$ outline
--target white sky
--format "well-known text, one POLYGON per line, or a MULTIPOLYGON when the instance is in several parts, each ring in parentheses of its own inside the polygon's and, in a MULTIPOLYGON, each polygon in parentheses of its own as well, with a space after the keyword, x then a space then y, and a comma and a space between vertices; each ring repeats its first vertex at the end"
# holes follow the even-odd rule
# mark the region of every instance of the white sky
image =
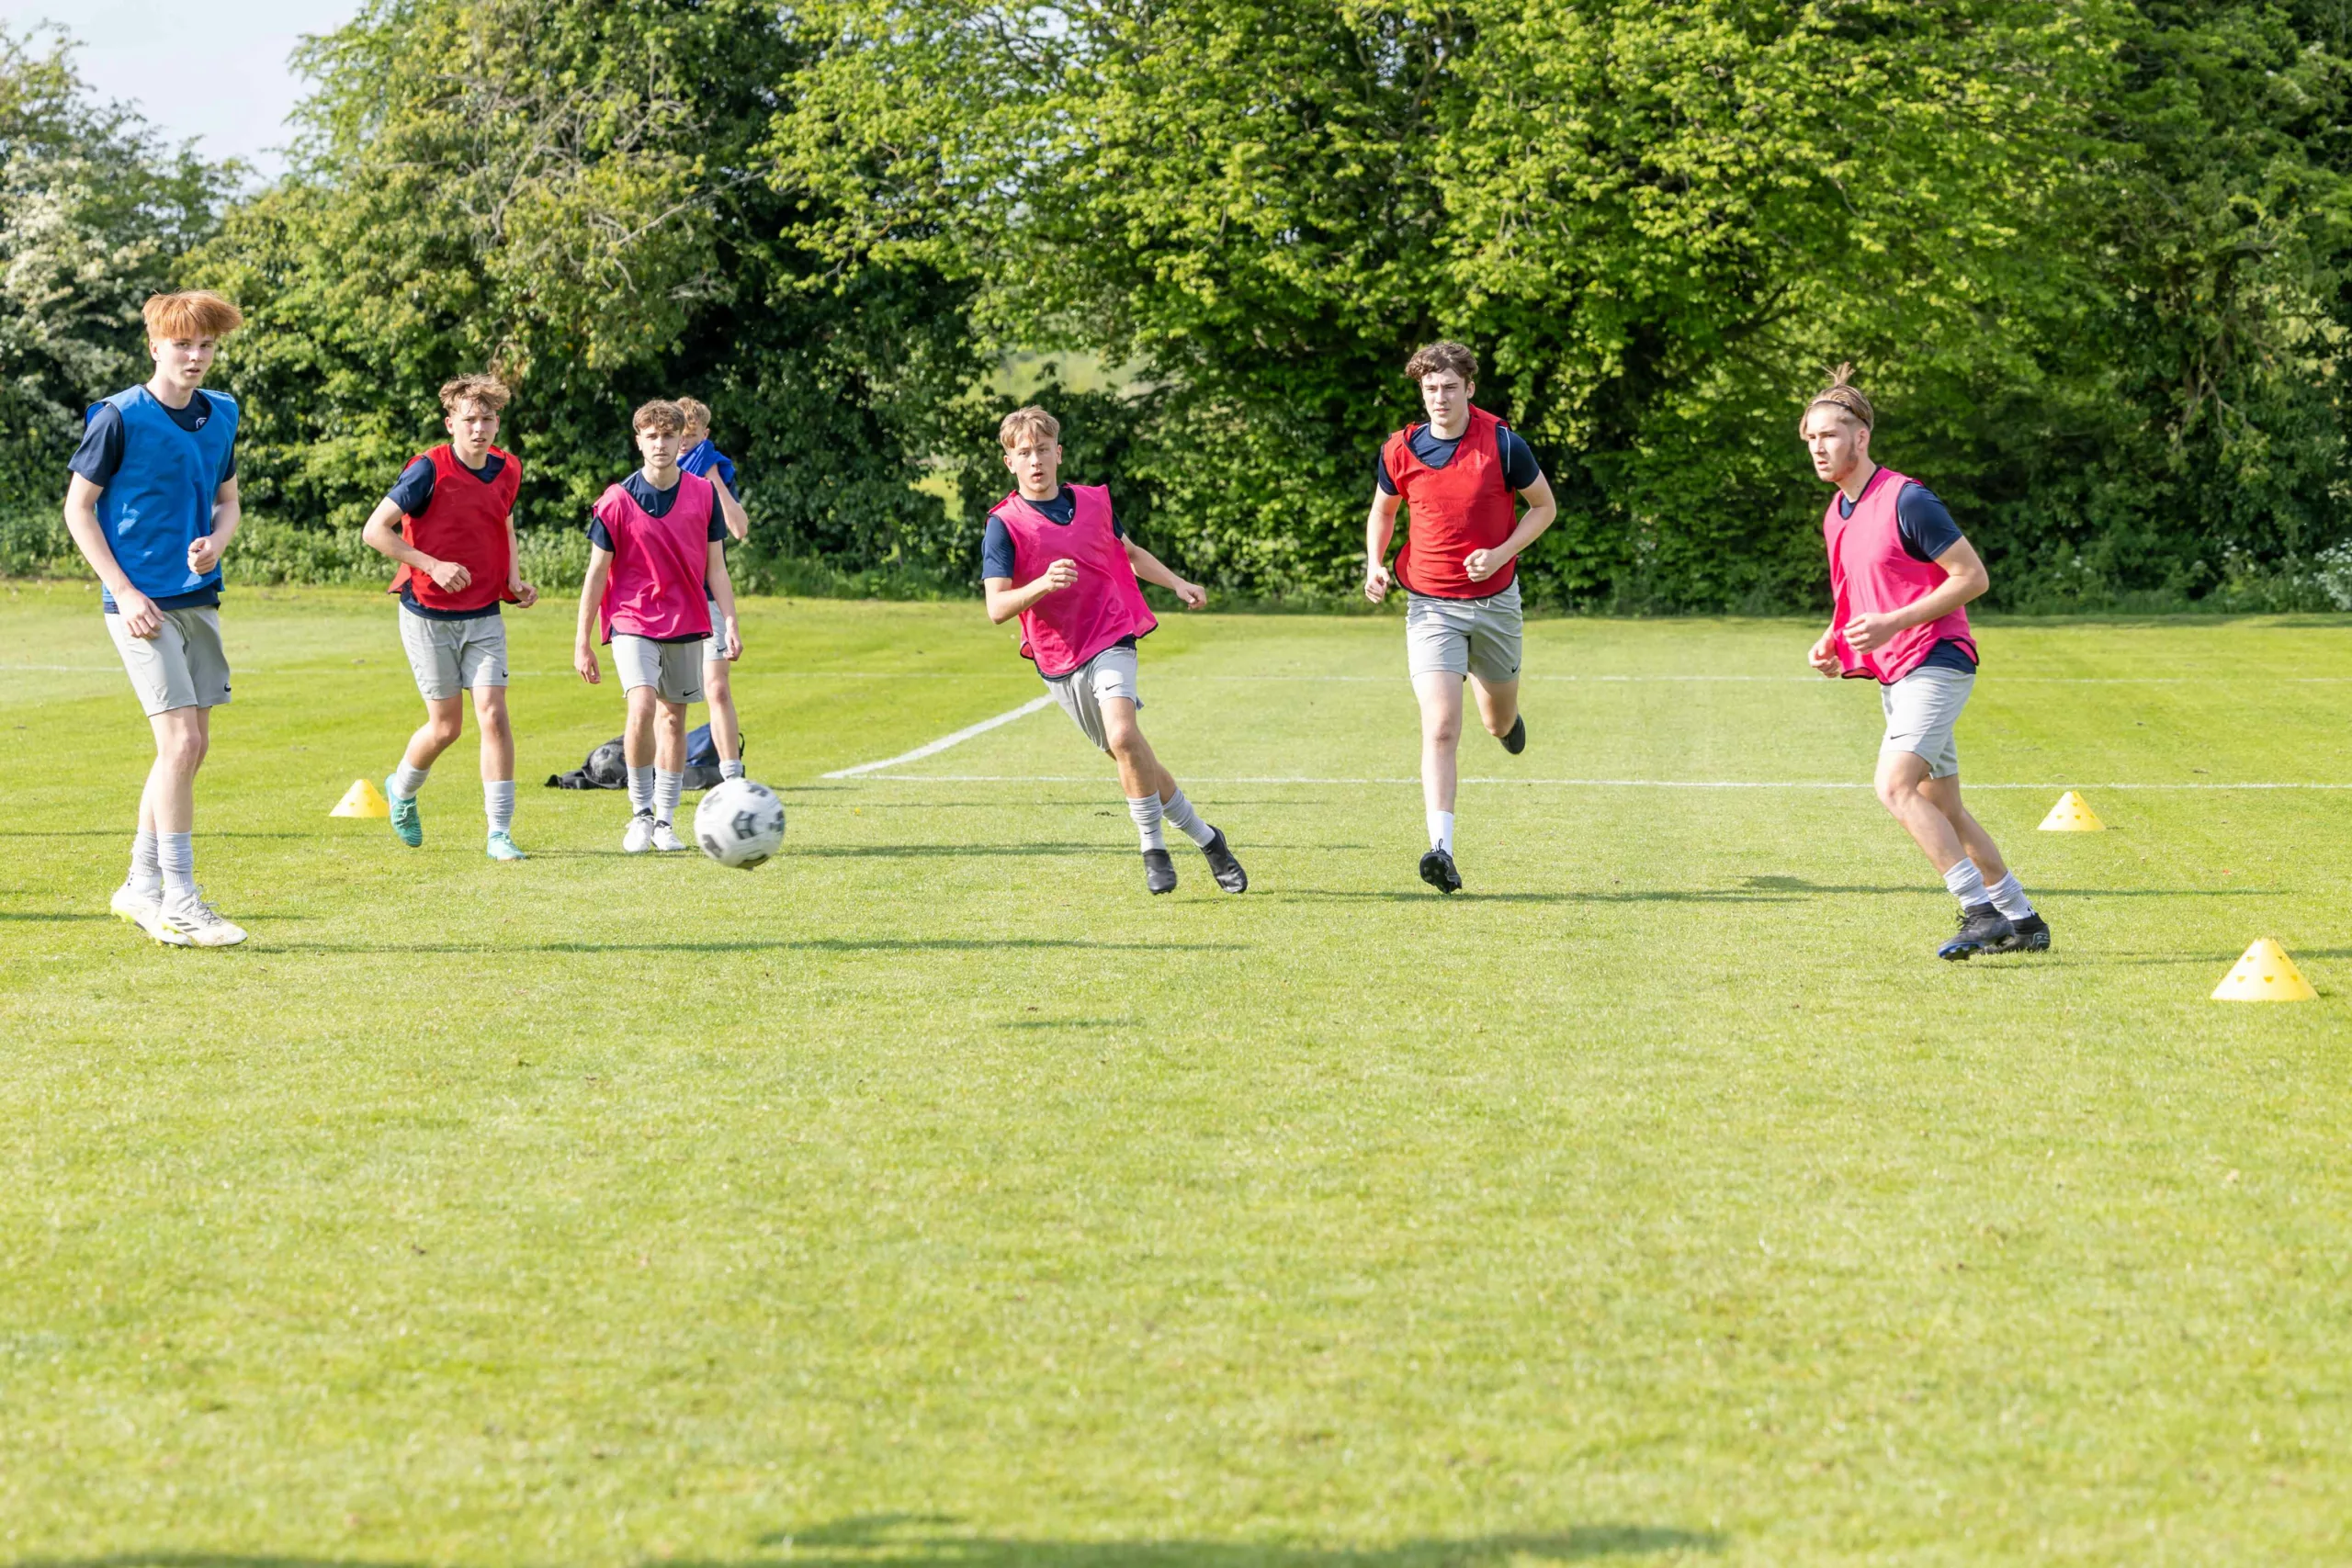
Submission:
POLYGON ((0 21, 19 33, 39 21, 59 21, 79 40, 78 67, 100 97, 130 101, 170 139, 198 138, 203 153, 213 158, 243 157, 266 175, 277 173, 283 163, 277 151, 289 137, 284 123, 304 86, 288 67, 288 56, 303 34, 329 31, 356 14, 360 0, 0 0, 0 21))

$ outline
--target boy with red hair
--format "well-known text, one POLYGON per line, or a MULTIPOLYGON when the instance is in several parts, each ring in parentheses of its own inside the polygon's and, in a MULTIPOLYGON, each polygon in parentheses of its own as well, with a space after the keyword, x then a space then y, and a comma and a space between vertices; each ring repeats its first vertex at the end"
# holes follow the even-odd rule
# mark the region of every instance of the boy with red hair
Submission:
POLYGON ((1453 856, 1464 682, 1472 685, 1485 727, 1515 756, 1525 749, 1526 727, 1518 706, 1523 623, 1514 558, 1550 525, 1557 510, 1548 483, 1526 443, 1493 414, 1472 405, 1477 365, 1471 349, 1444 340, 1421 348, 1407 362, 1406 376, 1417 383, 1430 421, 1397 431, 1383 446, 1366 529, 1365 597, 1378 604, 1396 581, 1408 590, 1408 662, 1422 720, 1421 773, 1430 844, 1418 867, 1421 880, 1448 895, 1464 886, 1453 856), (1408 536, 1391 573, 1385 561, 1401 502, 1408 513, 1408 536))
POLYGON ((486 855, 507 863, 526 858, 513 840, 514 745, 505 701, 508 672, 502 603, 534 605, 537 591, 520 575, 512 513, 521 478, 518 461, 492 445, 510 390, 492 375, 469 374, 449 380, 438 391, 450 440, 413 459, 364 525, 364 542, 400 564, 389 592, 400 594, 400 634, 428 714, 385 784, 394 833, 404 845, 418 847, 424 837, 416 797, 435 761, 461 735, 465 692, 471 691, 481 734, 481 769, 487 821, 486 855))
POLYGON ((1844 364, 1805 410, 1800 430, 1818 477, 1837 490, 1822 519, 1834 594, 1833 620, 1808 653, 1810 665, 1824 676, 1877 680, 1886 725, 1874 781, 1878 796, 1936 867, 1961 905, 1957 933, 1938 949, 1944 960, 1965 960, 1976 953, 2048 950, 2051 933, 1984 829, 1962 804, 1954 729, 1972 689, 1978 660, 1965 606, 1986 592, 1990 579, 1981 560, 1938 497, 1917 481, 1874 462, 1870 453, 1875 412, 1844 364))
POLYGON ((1177 575, 1126 536, 1113 513, 1107 487, 1061 485, 1058 423, 1034 404, 1004 416, 999 436, 1017 488, 989 512, 982 546, 986 612, 996 625, 1018 616, 1023 633, 1021 653, 1034 661, 1057 702, 1090 741, 1114 759, 1142 845, 1147 891, 1154 896, 1173 891, 1178 878, 1164 840, 1164 825, 1173 825, 1200 847, 1219 886, 1234 895, 1246 891, 1249 878, 1220 830, 1201 818, 1139 730, 1136 643, 1158 625, 1141 594, 1138 579, 1166 587, 1190 609, 1204 604, 1205 591, 1177 575))
POLYGON ((101 583, 106 624, 150 723, 157 751, 141 794, 129 878, 109 901, 114 912, 166 945, 216 947, 241 943, 248 934, 209 905, 193 879, 193 780, 209 750, 210 710, 230 701, 230 672, 219 628, 221 556, 242 523, 234 451, 240 409, 227 394, 200 389, 222 339, 243 323, 239 309, 215 293, 201 290, 153 296, 142 308, 154 374, 144 382, 89 408, 63 507, 66 528, 101 583))
POLYGON ((602 682, 593 638, 602 624, 628 703, 623 741, 632 816, 621 846, 626 853, 685 850, 673 825, 684 785, 686 705, 701 699, 705 645, 717 629, 722 653, 731 661, 741 655, 735 604, 722 548, 727 531, 711 481, 684 472, 677 466, 686 418, 676 403, 659 399, 641 405, 631 418, 642 467, 606 491, 592 510, 590 562, 583 582, 576 632, 575 669, 592 685, 602 682))

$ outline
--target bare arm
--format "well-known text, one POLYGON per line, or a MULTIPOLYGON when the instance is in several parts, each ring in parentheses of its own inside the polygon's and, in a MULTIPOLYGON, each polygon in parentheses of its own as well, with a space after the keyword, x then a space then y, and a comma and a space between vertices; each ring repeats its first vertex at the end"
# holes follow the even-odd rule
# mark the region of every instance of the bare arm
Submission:
POLYGON ((1380 603, 1392 585, 1393 580, 1385 563, 1402 497, 1376 488, 1366 522, 1366 561, 1364 595, 1372 603, 1380 603))
POLYGON ((984 580, 986 609, 991 623, 1001 625, 1024 612, 1050 593, 1069 586, 1077 578, 1077 565, 1068 558, 1053 561, 1043 575, 1016 589, 1011 578, 993 577, 984 580))
POLYGON ((232 477, 217 487, 209 535, 198 538, 190 546, 189 561, 191 570, 209 574, 242 526, 242 505, 238 481, 232 477))
POLYGON ((748 537, 749 525, 747 513, 727 484, 714 474, 709 477, 716 491, 723 521, 731 537, 739 543, 748 537))
POLYGON ((1472 581, 1480 581, 1494 574, 1542 535, 1556 517, 1556 503, 1547 479, 1539 474, 1533 484, 1518 492, 1527 506, 1513 530, 1501 546, 1471 552, 1464 559, 1465 573, 1472 581))
POLYGON ((78 473, 72 476, 63 506, 64 521, 74 542, 115 602, 125 629, 137 637, 153 637, 161 630, 162 617, 149 598, 131 585, 109 546, 96 511, 101 488, 78 473))
POLYGON ((1943 617, 1980 597, 1989 587, 1989 575, 1973 545, 1964 536, 1953 542, 1935 561, 1947 574, 1945 581, 1928 593, 1897 610, 1855 616, 1841 629, 1849 644, 1859 653, 1867 653, 1888 643, 1898 632, 1943 617))
POLYGON ((397 525, 403 513, 399 504, 388 498, 379 502, 363 526, 363 541, 371 548, 424 576, 445 592, 459 592, 470 584, 470 574, 462 564, 443 561, 410 546, 397 525))
POLYGON ((718 632, 724 656, 730 660, 741 658, 741 647, 734 592, 726 563, 723 544, 713 540, 707 547, 707 577, 722 619, 718 632))
POLYGON ((503 520, 509 566, 509 590, 521 608, 527 609, 536 604, 537 593, 535 585, 523 579, 521 572, 518 538, 511 511, 503 520))
POLYGON ((1181 577, 1131 538, 1123 539, 1130 564, 1139 580, 1155 583, 1175 593, 1186 608, 1196 609, 1205 604, 1205 590, 1181 577))
POLYGON ((595 652, 594 632, 614 555, 592 543, 589 564, 583 581, 575 637, 575 670, 591 684, 600 683, 601 674, 595 652))

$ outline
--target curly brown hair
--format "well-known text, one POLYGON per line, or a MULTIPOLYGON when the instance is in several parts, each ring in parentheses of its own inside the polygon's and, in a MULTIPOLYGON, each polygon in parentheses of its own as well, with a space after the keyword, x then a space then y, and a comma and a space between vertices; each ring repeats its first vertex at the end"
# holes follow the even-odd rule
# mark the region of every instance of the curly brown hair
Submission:
POLYGON ((633 433, 650 429, 663 434, 683 434, 686 426, 685 415, 677 403, 668 400, 655 399, 641 404, 632 414, 631 426, 633 433))
POLYGON ((1408 360, 1405 368, 1405 377, 1416 382, 1431 374, 1451 373, 1459 376, 1465 384, 1475 384, 1478 367, 1477 356, 1466 344, 1449 340, 1441 340, 1419 348, 1408 360))
POLYGON ((466 373, 451 378, 441 386, 437 396, 445 412, 454 415, 468 402, 482 403, 494 412, 503 411, 512 396, 509 387, 496 376, 484 373, 466 373))

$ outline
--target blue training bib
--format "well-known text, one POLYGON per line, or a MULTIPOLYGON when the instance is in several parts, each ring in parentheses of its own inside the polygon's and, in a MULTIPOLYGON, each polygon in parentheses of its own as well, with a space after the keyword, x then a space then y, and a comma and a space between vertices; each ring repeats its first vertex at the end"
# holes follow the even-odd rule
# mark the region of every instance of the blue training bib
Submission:
POLYGON ((190 571, 186 556, 194 540, 211 533, 214 502, 240 422, 237 403, 224 393, 205 391, 212 411, 201 430, 185 431, 143 385, 112 396, 89 410, 87 418, 96 418, 101 406, 114 406, 123 423, 123 457, 112 482, 100 494, 97 513, 111 551, 134 587, 153 598, 164 598, 219 587, 221 578, 218 566, 207 575, 190 571))

